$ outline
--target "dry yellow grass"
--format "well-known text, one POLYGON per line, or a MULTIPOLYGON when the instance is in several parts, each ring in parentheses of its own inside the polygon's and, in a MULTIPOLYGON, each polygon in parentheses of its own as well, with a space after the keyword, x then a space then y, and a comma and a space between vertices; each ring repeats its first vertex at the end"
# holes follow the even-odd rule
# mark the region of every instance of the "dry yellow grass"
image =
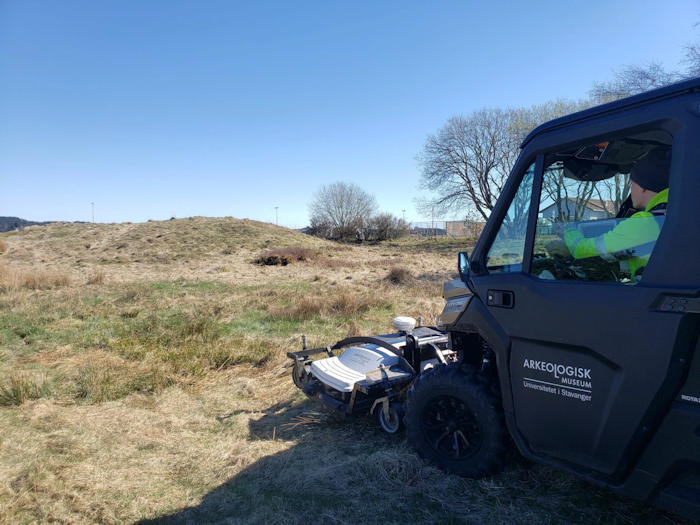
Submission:
POLYGON ((32 272, 24 273, 21 277, 22 286, 32 290, 44 290, 67 286, 70 284, 70 280, 68 276, 59 272, 43 271, 34 271, 32 272))
POLYGON ((62 224, 34 227, 10 235, 13 248, 3 255, 0 279, 0 388, 7 393, 6 407, 0 407, 0 522, 125 523, 149 518, 164 522, 303 523, 405 522, 456 523, 553 522, 654 523, 669 517, 545 467, 516 462, 498 477, 474 482, 446 475, 417 459, 401 436, 387 436, 370 419, 342 420, 307 400, 292 384, 284 352, 298 347, 303 333, 314 347, 328 344, 349 334, 386 332, 394 315, 407 314, 432 322, 441 309, 440 283, 455 274, 457 243, 403 240, 378 246, 337 246, 271 225, 239 220, 194 218, 141 224, 62 224), (320 256, 286 266, 259 266, 250 261, 264 250, 302 245, 320 256), (25 287, 24 276, 46 271, 69 277, 67 285, 25 287), (387 275, 396 265, 408 268, 413 278, 388 284, 387 275))
POLYGON ((99 269, 96 270, 88 277, 87 284, 104 284, 105 280, 105 274, 104 270, 99 269))
POLYGON ((70 279, 67 274, 55 271, 48 271, 36 270, 25 272, 14 270, 4 265, 0 265, 0 289, 10 289, 25 288, 33 290, 45 290, 68 286, 70 283, 70 279))
POLYGON ((4 254, 8 249, 9 245, 8 244, 4 239, 0 239, 0 255, 4 254))
POLYGON ((28 400, 37 399, 45 397, 50 393, 47 386, 46 382, 40 378, 34 377, 28 373, 14 371, 5 381, 0 383, 0 406, 5 406, 20 405, 28 400))

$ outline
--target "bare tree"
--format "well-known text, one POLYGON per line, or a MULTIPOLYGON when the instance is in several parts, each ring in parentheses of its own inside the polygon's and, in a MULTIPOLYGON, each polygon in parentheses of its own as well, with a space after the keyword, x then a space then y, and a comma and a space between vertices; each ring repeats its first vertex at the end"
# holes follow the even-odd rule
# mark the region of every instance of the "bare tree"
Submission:
POLYGON ((398 238, 403 236, 408 235, 409 229, 408 223, 390 213, 380 213, 370 218, 364 235, 365 240, 372 240, 379 241, 398 238))
POLYGON ((355 184, 342 182, 337 182, 320 188, 315 194, 309 206, 311 229, 318 235, 328 238, 343 240, 348 240, 361 236, 361 231, 374 212, 377 206, 375 198, 355 184))
POLYGON ((683 62, 686 66, 686 76, 689 78, 696 77, 700 77, 700 43, 696 44, 689 44, 686 48, 686 55, 683 62))
POLYGON ((595 82, 590 93, 592 98, 598 103, 608 102, 657 88, 686 79, 700 76, 700 42, 694 42, 685 46, 685 56, 681 63, 682 67, 678 70, 666 70, 661 64, 654 62, 643 65, 628 65, 615 72, 613 80, 602 82, 595 82))
POLYGON ((592 101, 588 100, 569 100, 560 98, 543 104, 509 110, 509 118, 510 132, 518 146, 534 128, 546 122, 556 118, 586 109, 593 105, 592 101))
POLYGON ((447 210, 463 210, 472 206, 485 220, 493 207, 507 177, 509 167, 504 159, 511 157, 513 148, 512 137, 509 133, 508 113, 499 109, 482 109, 467 117, 459 116, 449 118, 446 124, 433 135, 429 135, 418 160, 422 168, 422 187, 436 193, 438 197, 422 206, 428 209, 438 207, 443 213, 447 210))
POLYGON ((611 202, 611 209, 604 208, 609 218, 615 217, 621 208, 624 201, 630 193, 631 183, 629 174, 618 173, 611 178, 598 182, 596 189, 599 198, 603 203, 607 200, 611 202), (601 193, 601 187, 605 189, 601 193))
POLYGON ((659 63, 651 63, 646 65, 636 66, 626 66, 615 72, 613 80, 605 82, 595 82, 591 91, 591 95, 597 103, 605 103, 667 85, 682 79, 683 77, 679 72, 667 71, 659 63))
POLYGON ((589 103, 558 100, 534 107, 505 110, 495 109, 483 109, 466 116, 458 116, 448 119, 447 123, 433 135, 429 135, 423 149, 418 158, 422 171, 421 186, 436 194, 435 198, 418 204, 425 210, 438 209, 442 213, 449 211, 457 211, 467 216, 470 210, 475 211, 485 221, 493 208, 519 152, 520 143, 533 128, 547 120, 588 107, 589 103))

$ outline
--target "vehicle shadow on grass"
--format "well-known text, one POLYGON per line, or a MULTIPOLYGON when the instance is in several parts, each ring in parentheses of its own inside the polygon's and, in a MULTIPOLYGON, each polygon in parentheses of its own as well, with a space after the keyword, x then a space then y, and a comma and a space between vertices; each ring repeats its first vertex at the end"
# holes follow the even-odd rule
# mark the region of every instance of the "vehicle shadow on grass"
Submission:
MULTIPOLYGON (((501 474, 480 480, 469 480, 446 474, 422 461, 411 449, 403 434, 387 435, 368 417, 347 419, 307 400, 300 403, 284 402, 268 407, 262 418, 249 421, 251 448, 258 441, 278 441, 295 444, 283 451, 263 457, 204 496, 199 504, 155 519, 139 522, 146 524, 175 523, 407 523, 687 523, 682 520, 592 485, 566 474, 514 457, 501 474)), ((224 421, 233 414, 221 416, 224 421)))

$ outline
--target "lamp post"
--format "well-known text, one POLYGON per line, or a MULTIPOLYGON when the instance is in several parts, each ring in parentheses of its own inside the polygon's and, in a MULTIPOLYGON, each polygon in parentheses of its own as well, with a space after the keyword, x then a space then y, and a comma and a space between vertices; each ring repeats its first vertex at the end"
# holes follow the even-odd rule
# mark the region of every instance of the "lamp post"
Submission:
POLYGON ((91 202, 92 221, 93 224, 95 222, 94 215, 94 202, 91 202))
POLYGON ((278 225, 278 206, 275 206, 275 224, 278 225))

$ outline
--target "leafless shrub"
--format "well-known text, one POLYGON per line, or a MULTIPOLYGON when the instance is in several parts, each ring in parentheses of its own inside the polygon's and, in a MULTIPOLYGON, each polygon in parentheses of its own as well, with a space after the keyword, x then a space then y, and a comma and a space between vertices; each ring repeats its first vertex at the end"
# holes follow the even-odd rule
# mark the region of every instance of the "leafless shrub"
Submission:
POLYGON ((407 284, 412 280, 412 276, 408 268, 401 266, 396 265, 391 268, 387 277, 388 281, 395 285, 403 285, 407 284))
POLYGON ((278 265, 285 266, 293 262, 308 261, 315 257, 315 252, 310 249, 302 247, 287 247, 283 248, 279 248, 263 251, 253 262, 260 265, 278 265))
POLYGON ((390 213, 381 213, 370 218, 366 227, 363 232, 365 240, 372 241, 381 241, 390 239, 394 239, 408 235, 410 229, 408 223, 402 219, 396 217, 390 213))

